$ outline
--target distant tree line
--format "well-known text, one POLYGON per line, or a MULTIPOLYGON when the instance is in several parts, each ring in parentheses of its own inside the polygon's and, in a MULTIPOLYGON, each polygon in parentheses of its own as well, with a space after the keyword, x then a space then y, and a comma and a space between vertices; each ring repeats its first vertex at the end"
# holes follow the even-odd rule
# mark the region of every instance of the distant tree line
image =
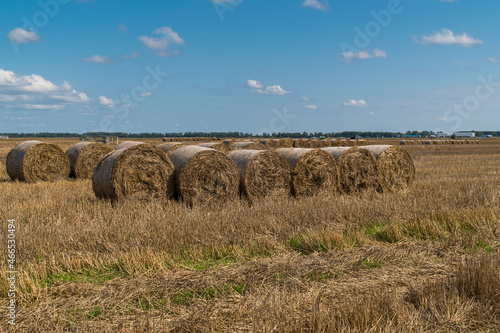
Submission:
MULTIPOLYGON (((72 133, 54 133, 50 132, 28 133, 0 133, 0 136, 8 136, 12 138, 22 137, 45 138, 49 137, 66 138, 78 138, 94 136, 117 136, 120 138, 147 138, 180 137, 205 137, 228 138, 240 138, 259 137, 266 138, 270 137, 283 138, 301 138, 340 137, 385 138, 396 138, 401 137, 405 134, 410 135, 419 135, 426 137, 435 134, 433 131, 416 131, 398 132, 363 132, 355 131, 333 132, 302 132, 266 133, 260 135, 242 132, 180 132, 162 133, 152 132, 146 133, 102 132, 72 133)), ((500 136, 500 131, 473 131, 478 136, 487 135, 500 136)))

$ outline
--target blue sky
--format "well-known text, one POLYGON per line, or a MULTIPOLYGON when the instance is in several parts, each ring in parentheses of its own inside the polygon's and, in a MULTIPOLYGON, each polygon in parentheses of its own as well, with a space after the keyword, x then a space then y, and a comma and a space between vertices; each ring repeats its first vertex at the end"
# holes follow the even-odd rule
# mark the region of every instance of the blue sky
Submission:
POLYGON ((212 131, 273 132, 442 130, 446 132, 461 130, 498 130, 500 119, 500 44, 498 40, 500 1, 446 0, 169 0, 128 1, 106 0, 61 0, 21 1, 5 0, 0 3, 0 31, 4 36, 0 41, 0 132, 77 132, 96 131, 157 132, 212 131))

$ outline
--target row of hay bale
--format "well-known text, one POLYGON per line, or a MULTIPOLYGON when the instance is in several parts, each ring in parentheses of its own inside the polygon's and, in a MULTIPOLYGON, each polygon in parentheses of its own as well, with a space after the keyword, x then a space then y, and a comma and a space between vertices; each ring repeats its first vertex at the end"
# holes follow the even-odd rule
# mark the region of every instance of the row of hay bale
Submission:
POLYGON ((443 145, 458 144, 456 145, 465 144, 480 144, 480 140, 401 140, 399 145, 443 145))
POLYGON ((207 142, 221 140, 215 137, 164 137, 162 141, 165 142, 188 142, 186 141, 193 142, 207 142))
POLYGON ((239 149, 227 153, 207 147, 184 144, 173 146, 169 143, 156 146, 139 142, 123 142, 110 152, 88 154, 89 144, 68 149, 67 157, 58 146, 30 141, 17 146, 8 154, 7 168, 11 178, 28 181, 52 180, 67 177, 73 163, 75 171, 79 168, 74 161, 88 162, 89 166, 82 168, 86 172, 95 165, 92 175, 92 186, 97 197, 110 199, 131 198, 177 198, 191 204, 201 201, 224 201, 242 195, 251 201, 262 197, 292 194, 298 197, 330 193, 353 193, 366 189, 398 191, 407 187, 415 178, 415 169, 412 159, 406 150, 394 146, 328 147, 320 149, 302 148, 282 148, 274 150, 239 149), (104 155, 95 162, 99 154, 104 155))

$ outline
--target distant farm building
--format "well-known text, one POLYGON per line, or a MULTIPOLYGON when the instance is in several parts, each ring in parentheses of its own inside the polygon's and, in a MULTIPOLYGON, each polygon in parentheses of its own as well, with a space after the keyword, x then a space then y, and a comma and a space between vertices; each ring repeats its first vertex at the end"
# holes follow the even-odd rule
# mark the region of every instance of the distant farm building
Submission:
POLYGON ((476 136, 475 133, 476 132, 464 131, 454 132, 455 137, 465 137, 472 138, 476 136))

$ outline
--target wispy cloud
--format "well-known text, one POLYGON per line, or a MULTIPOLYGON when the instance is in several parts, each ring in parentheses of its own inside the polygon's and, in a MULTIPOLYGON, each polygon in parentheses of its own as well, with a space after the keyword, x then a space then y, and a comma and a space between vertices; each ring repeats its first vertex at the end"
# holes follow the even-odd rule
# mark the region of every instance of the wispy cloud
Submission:
POLYGON ((485 44, 482 40, 471 37, 465 33, 460 34, 456 34, 452 31, 448 29, 444 28, 440 32, 436 31, 429 35, 425 35, 418 37, 417 36, 413 38, 415 42, 424 45, 458 45, 464 47, 470 47, 476 44, 485 44))
POLYGON ((302 4, 302 6, 307 7, 308 7, 323 11, 328 11, 329 9, 328 0, 321 0, 323 1, 315 0, 305 0, 302 4))
POLYGON ((312 104, 310 105, 306 105, 305 108, 311 110, 317 110, 317 106, 312 104))
POLYGON ((22 29, 24 28, 17 27, 8 33, 6 37, 10 42, 20 44, 26 44, 30 42, 38 42, 40 41, 40 37, 37 33, 30 29, 28 30, 22 29))
POLYGON ((168 51, 169 47, 173 44, 184 45, 185 41, 170 27, 165 26, 158 29, 153 32, 153 37, 146 36, 142 36, 138 37, 145 47, 155 52, 155 54, 162 57, 166 57, 178 54, 178 50, 168 51))
POLYGON ((123 58, 128 59, 135 59, 139 57, 140 55, 139 53, 134 51, 130 54, 125 54, 123 57, 123 58))
POLYGON ((94 56, 81 59, 82 62, 87 62, 99 64, 109 63, 113 63, 117 62, 115 60, 105 56, 94 55, 94 56))
POLYGON ((345 63, 349 63, 353 60, 364 60, 374 58, 379 58, 386 59, 387 55, 385 51, 379 49, 375 49, 371 53, 367 51, 361 51, 357 53, 350 51, 339 54, 339 59, 345 63))
POLYGON ((369 106, 367 102, 364 100, 357 100, 351 99, 346 102, 343 103, 344 106, 349 107, 367 107, 369 106))

